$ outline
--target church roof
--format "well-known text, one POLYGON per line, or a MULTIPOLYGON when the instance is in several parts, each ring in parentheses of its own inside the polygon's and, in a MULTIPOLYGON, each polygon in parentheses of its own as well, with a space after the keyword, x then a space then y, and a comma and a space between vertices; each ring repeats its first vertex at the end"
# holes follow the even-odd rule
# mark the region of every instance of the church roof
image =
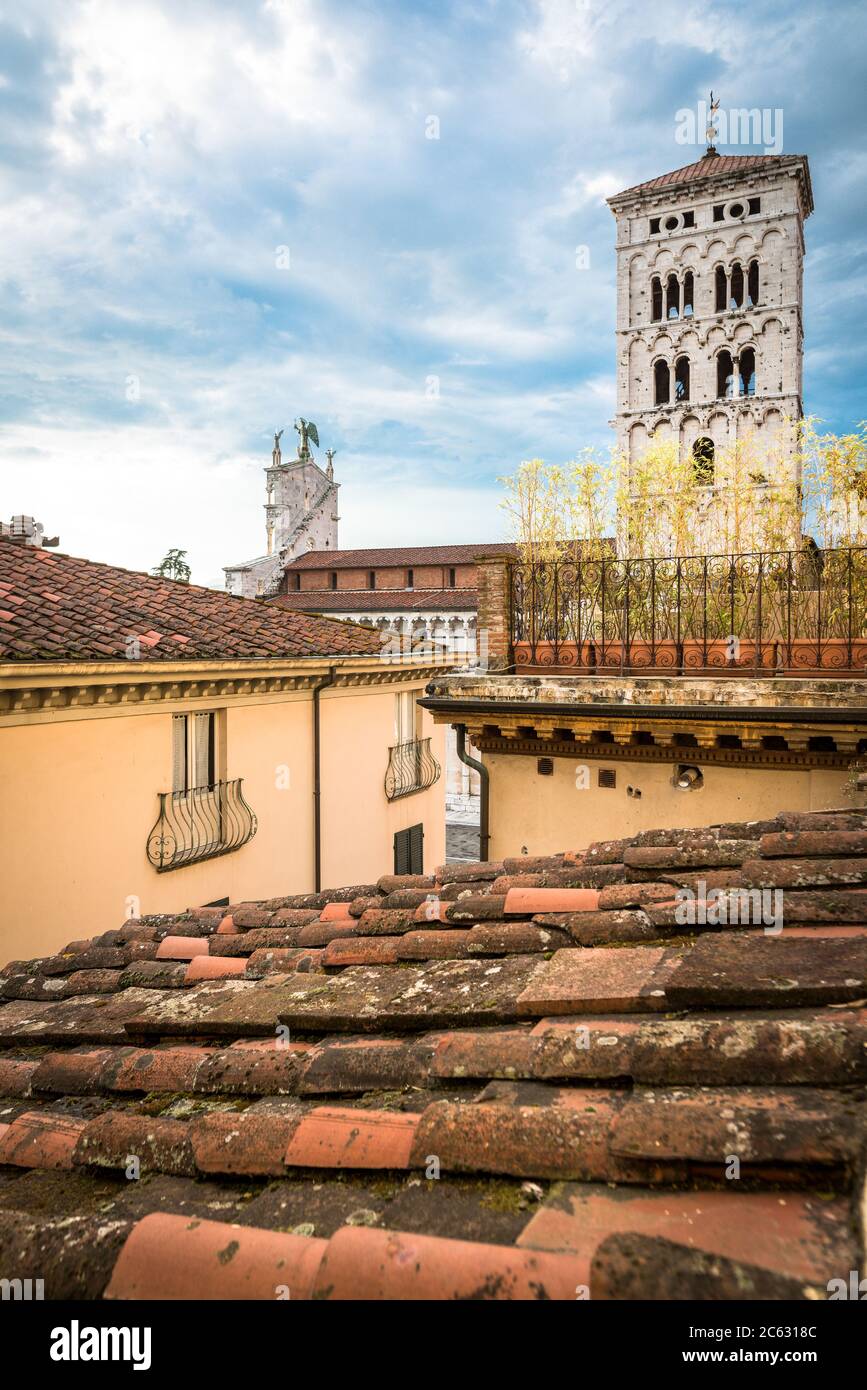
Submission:
POLYGON ((212 589, 162 578, 43 549, 0 536, 0 659, 25 661, 104 660, 128 656, 130 637, 138 639, 143 660, 168 660, 379 655, 381 648, 377 635, 355 624, 297 613, 212 589))
POLYGON ((304 590, 275 596, 266 601, 291 610, 321 613, 326 612, 384 612, 476 611, 478 607, 478 589, 473 587, 449 587, 420 589, 333 590, 327 589, 304 590))
POLYGON ((627 188, 608 199, 609 206, 614 206, 622 199, 639 193, 643 194, 670 189, 701 180, 728 177, 741 174, 765 171, 786 165, 800 164, 805 176, 807 213, 813 209, 808 162, 806 155, 771 155, 761 154, 725 155, 707 153, 698 160, 680 168, 627 188))
POLYGON ((19 1278, 45 1278, 45 1299, 248 1299, 335 1300, 492 1299, 608 1299, 827 1299, 832 1281, 864 1267, 856 1210, 863 1184, 863 1100, 867 1069, 867 813, 851 809, 633 835, 560 854, 442 865, 436 873, 126 921, 92 940, 72 941, 53 957, 9 964, 0 975, 0 1254, 19 1278), (786 924, 774 935, 754 915, 713 916, 711 887, 733 904, 757 889, 780 890, 786 924), (131 1154, 140 1160, 142 1181, 127 1181, 131 1154), (684 922, 678 893, 697 910, 684 922))
POLYGON ((311 550, 287 563, 285 571, 320 569, 329 570, 346 568, 469 564, 478 556, 513 555, 517 554, 517 545, 512 542, 501 542, 407 547, 333 550, 311 550))

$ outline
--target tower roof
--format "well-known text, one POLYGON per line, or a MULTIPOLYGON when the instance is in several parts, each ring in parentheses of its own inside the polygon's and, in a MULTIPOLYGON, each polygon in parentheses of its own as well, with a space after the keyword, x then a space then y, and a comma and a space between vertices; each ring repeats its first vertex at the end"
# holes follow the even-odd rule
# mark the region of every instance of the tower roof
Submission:
POLYGON ((609 206, 616 210, 621 201, 639 194, 646 194, 675 188, 701 181, 725 178, 747 173, 768 172, 788 166, 799 168, 803 181, 805 216, 813 210, 813 203, 808 160, 806 155, 770 155, 764 154, 722 155, 715 153, 705 153, 700 159, 690 164, 625 189, 608 199, 609 206))

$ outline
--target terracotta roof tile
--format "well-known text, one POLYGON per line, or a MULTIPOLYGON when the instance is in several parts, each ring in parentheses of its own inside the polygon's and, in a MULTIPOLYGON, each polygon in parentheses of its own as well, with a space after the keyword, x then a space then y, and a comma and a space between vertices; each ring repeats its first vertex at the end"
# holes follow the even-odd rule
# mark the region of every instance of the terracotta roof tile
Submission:
POLYGON ((774 155, 760 154, 730 155, 708 154, 690 164, 625 189, 607 201, 614 202, 630 194, 650 192, 672 188, 707 178, 718 178, 771 169, 782 165, 800 161, 806 169, 807 157, 799 155, 774 155))
POLYGON ((478 590, 474 588, 445 588, 422 590, 345 590, 311 589, 277 595, 267 600, 269 604, 295 612, 318 613, 424 612, 445 610, 472 611, 478 610, 478 590))
POLYGON ((286 564, 286 572, 305 571, 316 569, 324 570, 387 567, 451 565, 471 563, 477 557, 518 554, 515 542, 494 542, 431 546, 357 549, 307 552, 286 564))
POLYGON ((378 655, 382 649, 377 635, 357 624, 284 611, 279 607, 197 586, 149 576, 63 554, 52 556, 54 590, 44 590, 44 551, 0 536, 0 572, 9 587, 3 602, 16 605, 0 612, 0 660, 79 660, 127 657, 129 639, 136 637, 148 660, 176 660, 357 655, 378 655))
POLYGON ((232 933, 221 931, 222 909, 195 910, 123 924, 45 959, 11 964, 0 976, 0 1161, 19 1180, 0 1182, 0 1248, 15 1251, 22 1276, 47 1277, 46 1296, 332 1298, 574 1297, 577 1284, 595 1297, 827 1297, 827 1283, 864 1263, 849 1216, 862 1161, 867 1070, 867 812, 851 811, 639 835, 577 853, 442 867, 433 877, 400 877, 231 907, 232 933), (782 894, 782 921, 763 922, 761 888, 737 890, 746 879, 782 894), (111 1180, 113 1220, 93 1228, 87 1207, 111 1180), (46 1196, 37 1179, 56 1168, 73 1176, 46 1196), (117 1184, 134 1153, 148 1182, 117 1184), (237 971, 231 978, 193 979, 193 967, 237 971), (620 880, 602 888, 585 880, 611 870, 620 880), (742 1166, 738 1185, 723 1180, 733 1156, 742 1166), (722 903, 747 914, 713 921, 722 903), (565 897, 565 910, 524 913, 565 897), (562 876, 580 880, 575 887, 544 887, 562 876))

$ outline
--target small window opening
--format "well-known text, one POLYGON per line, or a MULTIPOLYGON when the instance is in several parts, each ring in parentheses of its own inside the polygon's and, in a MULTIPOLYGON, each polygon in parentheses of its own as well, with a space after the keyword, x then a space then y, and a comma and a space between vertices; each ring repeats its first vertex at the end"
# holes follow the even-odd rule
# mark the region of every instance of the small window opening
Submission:
POLYGON ((723 350, 717 357, 717 399, 733 398, 734 392, 734 373, 731 353, 727 350, 723 350))
POLYGON ((407 572, 406 586, 409 590, 414 588, 414 573, 413 569, 408 569, 407 572))
POLYGON ((662 361, 657 361, 654 366, 654 405, 668 404, 670 400, 670 375, 668 363, 662 361))
POLYGON ((683 215, 683 223, 684 227, 691 228, 695 227, 695 216, 694 211, 690 210, 685 212, 683 215))
POLYGON ((731 277, 730 308, 733 309, 742 308, 744 301, 744 277, 743 270, 739 263, 735 263, 732 269, 731 277))
POLYGON ((683 316, 688 317, 693 316, 694 310, 694 278, 692 270, 685 273, 683 288, 683 316))
POLYGON ((666 291, 666 316, 668 320, 679 318, 680 287, 676 275, 672 274, 668 276, 666 291))
POLYGON ((715 271, 715 312, 724 312, 726 307, 726 295, 727 291, 725 270, 722 266, 718 266, 715 271))
POLYGON ((755 351, 751 348, 747 348, 741 351, 739 358, 740 394, 744 396, 755 396, 755 351))
POLYGON ((759 301, 759 265, 757 260, 753 260, 749 265, 748 276, 748 303, 752 306, 758 305, 759 301))
POLYGON ((748 200, 748 210, 750 215, 754 215, 760 213, 761 209, 761 199, 758 197, 753 197, 748 200))
POLYGON ((688 401, 690 394, 690 366, 688 357, 680 357, 675 364, 675 400, 680 401, 688 401))
POLYGON ((656 322, 662 320, 662 305, 663 301, 662 292, 662 285, 659 277, 654 277, 652 281, 652 306, 651 311, 652 321, 656 322))
POLYGON ((724 220, 724 205, 714 205, 713 210, 713 222, 720 222, 724 220))
POLYGON ((660 217, 650 218, 650 234, 655 235, 659 233, 660 227, 660 217))
POLYGON ((692 454, 694 475, 697 483, 701 486, 712 486, 714 481, 714 459, 715 453, 713 440, 708 437, 700 437, 693 445, 692 454))

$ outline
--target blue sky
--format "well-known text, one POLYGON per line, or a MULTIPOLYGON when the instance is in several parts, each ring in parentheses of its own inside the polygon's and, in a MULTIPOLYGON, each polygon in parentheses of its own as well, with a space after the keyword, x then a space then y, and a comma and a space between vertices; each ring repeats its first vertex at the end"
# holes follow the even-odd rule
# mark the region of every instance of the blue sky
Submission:
POLYGON ((302 415, 317 422, 323 446, 337 448, 342 546, 485 541, 505 534, 496 479, 530 456, 564 462, 587 444, 608 444, 614 404, 614 223, 604 196, 690 161, 693 151, 675 142, 676 112, 715 90, 726 107, 783 108, 785 153, 809 153, 817 211, 806 226, 805 407, 841 430, 864 418, 867 228, 865 213, 867 36, 861 4, 692 3, 577 0, 233 0, 42 0, 0 9, 0 515, 33 512, 72 554, 149 569, 171 545, 188 549, 197 582, 222 584, 221 566, 263 551, 263 472, 274 430, 302 415), (576 269, 576 246, 590 247, 589 269, 576 269))

